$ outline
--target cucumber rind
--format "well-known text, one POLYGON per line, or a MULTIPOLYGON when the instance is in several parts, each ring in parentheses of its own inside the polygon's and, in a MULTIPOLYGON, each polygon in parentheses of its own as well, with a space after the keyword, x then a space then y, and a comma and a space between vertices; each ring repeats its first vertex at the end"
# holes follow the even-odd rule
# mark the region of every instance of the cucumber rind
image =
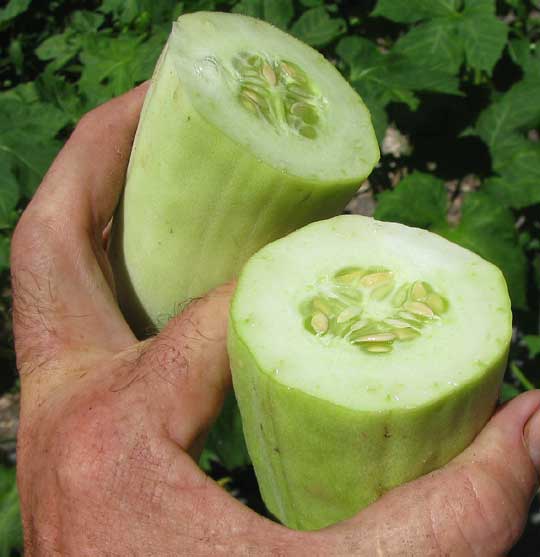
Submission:
POLYGON ((320 529, 353 516, 391 489, 443 466, 467 447, 486 423, 494 409, 507 361, 507 351, 487 369, 483 377, 476 377, 456 390, 418 407, 370 411, 355 410, 333 403, 284 385, 259 365, 231 319, 229 323, 228 346, 234 389, 241 413, 244 434, 263 500, 270 511, 288 527, 304 530, 320 529))

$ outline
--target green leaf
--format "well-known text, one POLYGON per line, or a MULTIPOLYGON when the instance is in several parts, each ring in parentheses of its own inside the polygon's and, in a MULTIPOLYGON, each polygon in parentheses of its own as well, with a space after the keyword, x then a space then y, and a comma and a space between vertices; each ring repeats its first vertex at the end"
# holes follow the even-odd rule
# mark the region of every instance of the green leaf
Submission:
POLYGON ((113 14, 117 18, 121 17, 124 12, 134 11, 137 7, 137 0, 103 0, 99 9, 102 13, 109 14, 113 14))
POLYGON ((500 398, 500 402, 503 403, 507 402, 512 399, 521 394, 521 391, 514 386, 506 382, 504 382, 502 386, 500 398))
POLYGON ((10 238, 0 233, 0 271, 8 270, 10 266, 10 238))
POLYGON ((292 34, 308 44, 318 47, 324 46, 332 41, 344 33, 346 29, 346 22, 341 18, 332 18, 324 6, 321 6, 306 10, 293 25, 290 30, 292 34))
POLYGON ((0 9, 0 26, 8 22, 24 12, 26 12, 30 5, 32 0, 10 0, 5 8, 0 9))
POLYGON ((447 192, 442 181, 429 174, 415 172, 402 180, 394 190, 385 191, 378 196, 378 201, 374 216, 378 220, 399 222, 411 226, 429 228, 446 223, 447 209, 447 192))
POLYGON ((420 21, 424 19, 440 16, 452 16, 456 14, 456 10, 459 3, 459 0, 379 0, 374 11, 372 12, 372 16, 384 17, 393 21, 400 23, 412 23, 420 21))
POLYGON ((180 7, 182 12, 202 10, 205 9, 209 10, 215 8, 215 2, 210 0, 196 0, 181 2, 180 3, 176 0, 104 0, 99 10, 103 13, 110 14, 118 21, 125 26, 133 25, 137 28, 137 24, 144 20, 148 20, 156 24, 170 24, 173 19, 173 13, 180 7))
POLYGON ((73 127, 89 108, 84 103, 79 93, 75 84, 69 82, 64 78, 56 74, 45 71, 35 83, 40 96, 43 100, 52 104, 61 110, 68 121, 73 127))
POLYGON ((523 337, 523 340, 528 349, 530 358, 533 359, 540 355, 540 335, 527 335, 523 337))
POLYGON ((384 105, 377 98, 370 96, 364 96, 363 100, 369 111, 370 111, 372 123, 379 143, 382 143, 389 122, 387 113, 384 105))
POLYGON ((388 123, 388 118, 385 107, 393 96, 385 94, 385 88, 388 83, 384 80, 385 72, 385 61, 383 56, 372 42, 364 38, 348 36, 340 40, 336 48, 336 52, 344 63, 350 68, 348 79, 359 93, 369 110, 378 140, 382 142, 388 123))
POLYGON ((506 43, 508 29, 507 25, 496 17, 494 0, 465 0, 463 12, 456 11, 462 2, 448 0, 379 0, 374 15, 380 15, 401 23, 410 23, 430 19, 411 30, 396 43, 397 50, 431 67, 446 68, 447 72, 454 73, 459 69, 465 55, 468 65, 476 70, 490 72, 501 55, 506 43))
POLYGON ((99 35, 88 35, 84 41, 84 46, 80 56, 83 65, 83 69, 79 83, 79 88, 86 96, 91 106, 95 106, 104 102, 129 90, 137 83, 151 77, 152 70, 166 40, 167 33, 163 28, 160 31, 152 35, 148 41, 143 42, 143 37, 133 34, 124 34, 118 37, 99 35))
POLYGON ((498 198, 505 206, 520 209, 540 203, 540 144, 529 140, 518 134, 513 133, 501 140, 492 150, 493 167, 499 176, 489 179, 484 188, 498 198))
POLYGON ((310 8, 324 5, 324 0, 300 0, 300 3, 302 6, 310 8))
POLYGON ((0 145, 12 137, 20 138, 24 136, 30 145, 36 140, 43 140, 53 138, 66 125, 66 118, 61 112, 50 104, 38 102, 25 103, 11 98, 6 98, 0 93, 0 145))
POLYGON ((210 474, 212 467, 212 462, 219 462, 219 458, 217 454, 209 448, 205 447, 202 452, 198 463, 201 469, 210 474))
POLYGON ((25 83, 21 83, 15 87, 6 91, 0 92, 0 102, 10 99, 26 103, 32 103, 40 100, 39 92, 36 86, 36 82, 27 82, 25 83))
POLYGON ((264 14, 264 0, 241 0, 233 7, 232 12, 247 15, 252 17, 263 18, 264 14))
POLYGON ((17 215, 15 209, 20 197, 19 185, 13 172, 13 161, 11 156, 4 152, 0 151, 0 229, 11 228, 15 223, 17 215))
POLYGON ((526 39, 511 39, 508 44, 509 53, 513 61, 522 67, 524 74, 526 80, 533 81, 540 81, 540 47, 526 39))
MULTIPOLYGON (((186 0, 181 4, 184 4, 186 12, 205 11, 210 11, 215 10, 218 3, 216 0, 186 0)), ((177 0, 171 0, 173 3, 177 0)))
POLYGON ((115 19, 117 19, 122 23, 127 25, 134 21, 142 10, 142 2, 139 0, 103 0, 101 7, 99 8, 101 12, 114 15, 115 19))
POLYGON ((523 67, 527 66, 530 60, 531 54, 531 43, 526 39, 513 39, 509 41, 508 46, 509 53, 513 61, 517 64, 523 67))
POLYGON ((138 63, 134 72, 134 76, 135 80, 134 85, 151 78, 157 61, 167 40, 170 30, 170 25, 166 24, 159 27, 155 27, 151 36, 138 47, 136 55, 139 57, 138 63))
POLYGON ((414 111, 418 106, 419 102, 413 91, 420 90, 429 90, 455 94, 459 92, 457 79, 441 69, 434 68, 430 69, 419 65, 411 58, 405 57, 399 53, 382 53, 373 42, 361 37, 349 36, 340 40, 335 51, 350 68, 348 77, 350 82, 364 99, 369 99, 372 104, 374 100, 378 106, 384 107, 390 102, 404 102, 414 111))
POLYGON ((534 384, 530 381, 519 367, 513 362, 510 367, 512 374, 518 381, 521 386, 524 390, 534 390, 535 388, 534 384))
POLYGON ((35 51, 39 59, 46 61, 51 61, 50 70, 53 72, 58 70, 65 66, 68 62, 78 54, 82 46, 82 37, 70 31, 50 37, 43 41, 35 51))
POLYGON ((0 94, 0 152, 10 159, 13 171, 18 180, 21 193, 27 197, 32 195, 60 147, 60 143, 54 139, 57 134, 67 123, 69 118, 61 111, 49 103, 34 102, 28 103, 0 94))
POLYGON ((540 291, 540 254, 536 254, 532 259, 531 264, 534 283, 538 291, 540 291))
POLYGON ((216 454, 224 466, 230 470, 250 464, 250 460, 244 440, 241 417, 233 392, 226 397, 222 411, 218 419, 209 433, 206 449, 216 454))
POLYGON ((459 36, 455 21, 447 18, 437 18, 433 20, 414 27, 399 39, 392 50, 401 54, 408 58, 416 61, 420 65, 435 69, 442 70, 447 74, 456 74, 463 62, 464 52, 463 42, 459 36))
POLYGON ((492 150, 496 150, 509 134, 517 130, 536 127, 540 122, 540 104, 538 100, 540 96, 540 79, 530 77, 519 82, 481 113, 476 124, 476 131, 492 150))
POLYGON ((104 21, 104 17, 102 14, 84 10, 80 10, 74 12, 71 18, 71 23, 70 27, 74 30, 80 33, 91 32, 95 32, 100 28, 104 21))
POLYGON ((12 550, 22 550, 23 539, 19 505, 19 501, 16 483, 16 477, 15 468, 6 468, 0 465, 0 557, 8 557, 12 554, 12 550))
POLYGON ((459 28, 464 40, 464 45, 467 63, 472 68, 490 73, 502 53, 506 43, 508 32, 508 26, 495 16, 495 0, 465 0, 465 7, 459 28))
POLYGON ((464 5, 463 14, 470 16, 474 15, 485 16, 496 16, 496 0, 464 0, 464 5))
POLYGON ((378 66, 382 65, 385 57, 379 50, 374 42, 362 37, 352 36, 348 36, 340 40, 336 48, 336 52, 341 58, 351 69, 351 79, 359 79, 370 72, 378 66))
POLYGON ((506 279, 514 307, 521 308, 526 308, 526 283, 527 261, 523 251, 520 247, 512 213, 500 204, 498 200, 484 192, 474 192, 467 195, 463 201, 461 220, 457 227, 444 226, 440 227, 434 227, 434 231, 459 244, 475 252, 500 268, 506 279))
POLYGON ((449 67, 444 68, 440 64, 436 66, 428 66, 425 61, 420 58, 396 56, 392 50, 389 57, 389 65, 388 69, 391 76, 390 80, 394 87, 416 91, 424 91, 439 92, 448 94, 461 95, 459 88, 459 81, 457 77, 448 72, 449 67))
POLYGON ((526 208, 532 205, 540 203, 540 191, 539 182, 534 180, 512 181, 511 179, 498 177, 492 177, 485 182, 484 186, 484 190, 498 199, 506 207, 517 209, 521 209, 526 208))
POLYGON ((292 0, 264 0, 264 8, 263 12, 265 20, 282 29, 286 30, 294 15, 294 9, 292 0))
POLYGON ((75 11, 72 16, 70 24, 63 33, 50 36, 41 43, 35 51, 37 56, 42 60, 51 62, 48 67, 48 72, 55 72, 63 67, 79 53, 84 43, 84 39, 86 35, 95 33, 102 24, 104 20, 104 16, 100 14, 86 11, 75 11))
POLYGON ((9 57, 17 75, 22 74, 24 62, 24 54, 22 46, 22 41, 19 39, 14 39, 10 42, 9 49, 9 57))
POLYGON ((363 99, 375 100, 379 106, 383 107, 392 101, 405 103, 413 110, 418 107, 418 100, 411 90, 396 82, 392 74, 393 60, 388 54, 381 53, 373 42, 365 38, 349 36, 342 39, 337 45, 336 52, 350 68, 348 79, 363 99))

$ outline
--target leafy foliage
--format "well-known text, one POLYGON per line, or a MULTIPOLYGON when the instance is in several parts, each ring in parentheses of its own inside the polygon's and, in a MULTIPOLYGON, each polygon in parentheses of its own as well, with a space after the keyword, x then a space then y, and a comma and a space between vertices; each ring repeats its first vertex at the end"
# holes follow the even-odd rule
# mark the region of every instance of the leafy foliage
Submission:
MULTIPOLYGON (((368 184, 377 201, 375 216, 429 229, 471 249, 498 265, 505 274, 515 310, 515 341, 511 350, 509 370, 501 397, 505 401, 533 385, 539 385, 540 327, 540 50, 540 2, 534 0, 285 0, 55 0, 46 3, 28 0, 9 0, 0 11, 0 270, 2 298, 0 308, 7 307, 10 238, 14 227, 49 165, 83 113, 149 78, 173 20, 183 13, 200 10, 230 10, 266 20, 322 51, 344 75, 368 105, 385 156, 368 184), (398 154, 386 147, 389 124, 407 137, 411 148, 398 154)), ((230 470, 248 464, 237 410, 231 397, 201 462, 209 470, 217 462, 230 470)), ((13 471, 0 468, 0 557, 20 542, 13 471)), ((12 354, 7 309, 0 330, 0 354, 12 354)), ((15 370, 11 358, 1 362, 15 379, 15 370)))
POLYGON ((5 8, 0 9, 0 25, 8 22, 27 10, 32 0, 10 0, 5 8))
POLYGON ((315 47, 321 47, 326 45, 345 32, 346 24, 343 18, 331 17, 326 7, 321 5, 310 9, 304 12, 298 19, 291 28, 291 32, 301 40, 315 47))
POLYGON ((381 194, 378 199, 378 204, 374 216, 380 220, 397 221, 407 225, 430 229, 446 223, 448 209, 447 192, 442 181, 431 175, 418 172, 402 180, 393 192, 389 190, 381 194))
POLYGON ((22 543, 22 530, 19 511, 19 502, 17 489, 15 481, 15 469, 0 466, 0 557, 10 557, 12 547, 21 547, 22 543))
POLYGON ((214 457, 222 463, 226 468, 231 469, 243 467, 251 463, 249 457, 243 436, 241 418, 239 413, 234 395, 231 393, 226 399, 219 419, 209 434, 207 445, 214 457))
POLYGON ((465 58, 471 68, 490 72, 499 58, 505 45, 508 31, 507 26, 495 15, 495 0, 466 0, 462 3, 456 0, 380 0, 373 14, 401 23, 411 23, 422 22, 401 39, 401 48, 410 53, 417 52, 425 59, 429 59, 438 64, 449 63, 449 70, 456 71, 465 58))

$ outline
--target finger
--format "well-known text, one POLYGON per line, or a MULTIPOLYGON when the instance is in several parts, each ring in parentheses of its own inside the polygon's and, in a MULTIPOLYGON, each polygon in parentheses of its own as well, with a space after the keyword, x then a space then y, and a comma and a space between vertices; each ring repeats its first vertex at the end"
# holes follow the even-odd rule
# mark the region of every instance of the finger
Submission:
POLYGON ((133 342, 134 338, 118 310, 111 288, 111 273, 102 242, 102 233, 113 212, 122 189, 130 150, 146 88, 140 87, 96 109, 84 117, 56 159, 19 222, 12 244, 12 268, 14 292, 14 317, 18 351, 24 361, 27 350, 40 353, 92 344, 118 351, 133 342))
POLYGON ((143 348, 128 376, 117 381, 117 388, 122 388, 122 383, 134 382, 146 393, 152 393, 147 397, 155 407, 152 412, 164 425, 170 437, 186 451, 194 453, 200 448, 202 440, 208 429, 219 413, 225 396, 232 385, 226 346, 228 311, 234 284, 229 284, 214 290, 203 298, 191 303, 182 313, 174 318, 159 335, 142 344, 143 348))
POLYGON ((59 224, 64 223, 68 228, 79 229, 92 234, 99 239, 105 227, 111 218, 118 201, 124 182, 130 152, 144 98, 149 84, 145 83, 140 86, 100 106, 83 117, 70 138, 51 167, 33 200, 33 205, 38 207, 41 215, 51 215, 59 224))
POLYGON ((343 537, 348 531, 349 540, 356 548, 352 554, 417 555, 444 555, 493 557, 505 554, 519 538, 526 522, 529 507, 537 487, 538 471, 530 456, 540 449, 540 391, 534 391, 518 397, 495 415, 471 446, 444 468, 390 492, 353 519, 327 530, 325 534, 343 546, 343 537), (532 444, 530 449, 524 438, 524 428, 529 421, 528 441, 532 444), (356 532, 354 539, 350 538, 352 530, 356 532))

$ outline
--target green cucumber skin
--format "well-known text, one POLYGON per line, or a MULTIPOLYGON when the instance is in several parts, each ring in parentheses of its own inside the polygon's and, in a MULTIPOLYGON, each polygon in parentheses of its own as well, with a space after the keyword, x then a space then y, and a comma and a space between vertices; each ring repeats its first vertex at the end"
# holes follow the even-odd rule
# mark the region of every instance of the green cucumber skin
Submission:
POLYGON ((272 374, 262 369, 238 333, 232 314, 229 324, 228 345, 235 393, 239 404, 246 441, 264 501, 270 511, 288 527, 304 530, 319 529, 351 517, 392 488, 412 480, 444 465, 467 447, 489 419, 495 406, 507 360, 507 350, 502 356, 490 363, 482 377, 429 404, 409 409, 376 412, 354 411, 322 400, 285 386, 272 378, 272 374))
POLYGON ((235 142, 201 116, 193 107, 179 80, 165 47, 144 106, 131 157, 124 194, 115 218, 109 253, 116 281, 120 307, 136 333, 140 335, 161 328, 178 310, 182 304, 235 277, 246 260, 262 246, 309 222, 337 214, 358 188, 361 178, 346 182, 324 183, 293 176, 259 161, 244 147, 235 142))

